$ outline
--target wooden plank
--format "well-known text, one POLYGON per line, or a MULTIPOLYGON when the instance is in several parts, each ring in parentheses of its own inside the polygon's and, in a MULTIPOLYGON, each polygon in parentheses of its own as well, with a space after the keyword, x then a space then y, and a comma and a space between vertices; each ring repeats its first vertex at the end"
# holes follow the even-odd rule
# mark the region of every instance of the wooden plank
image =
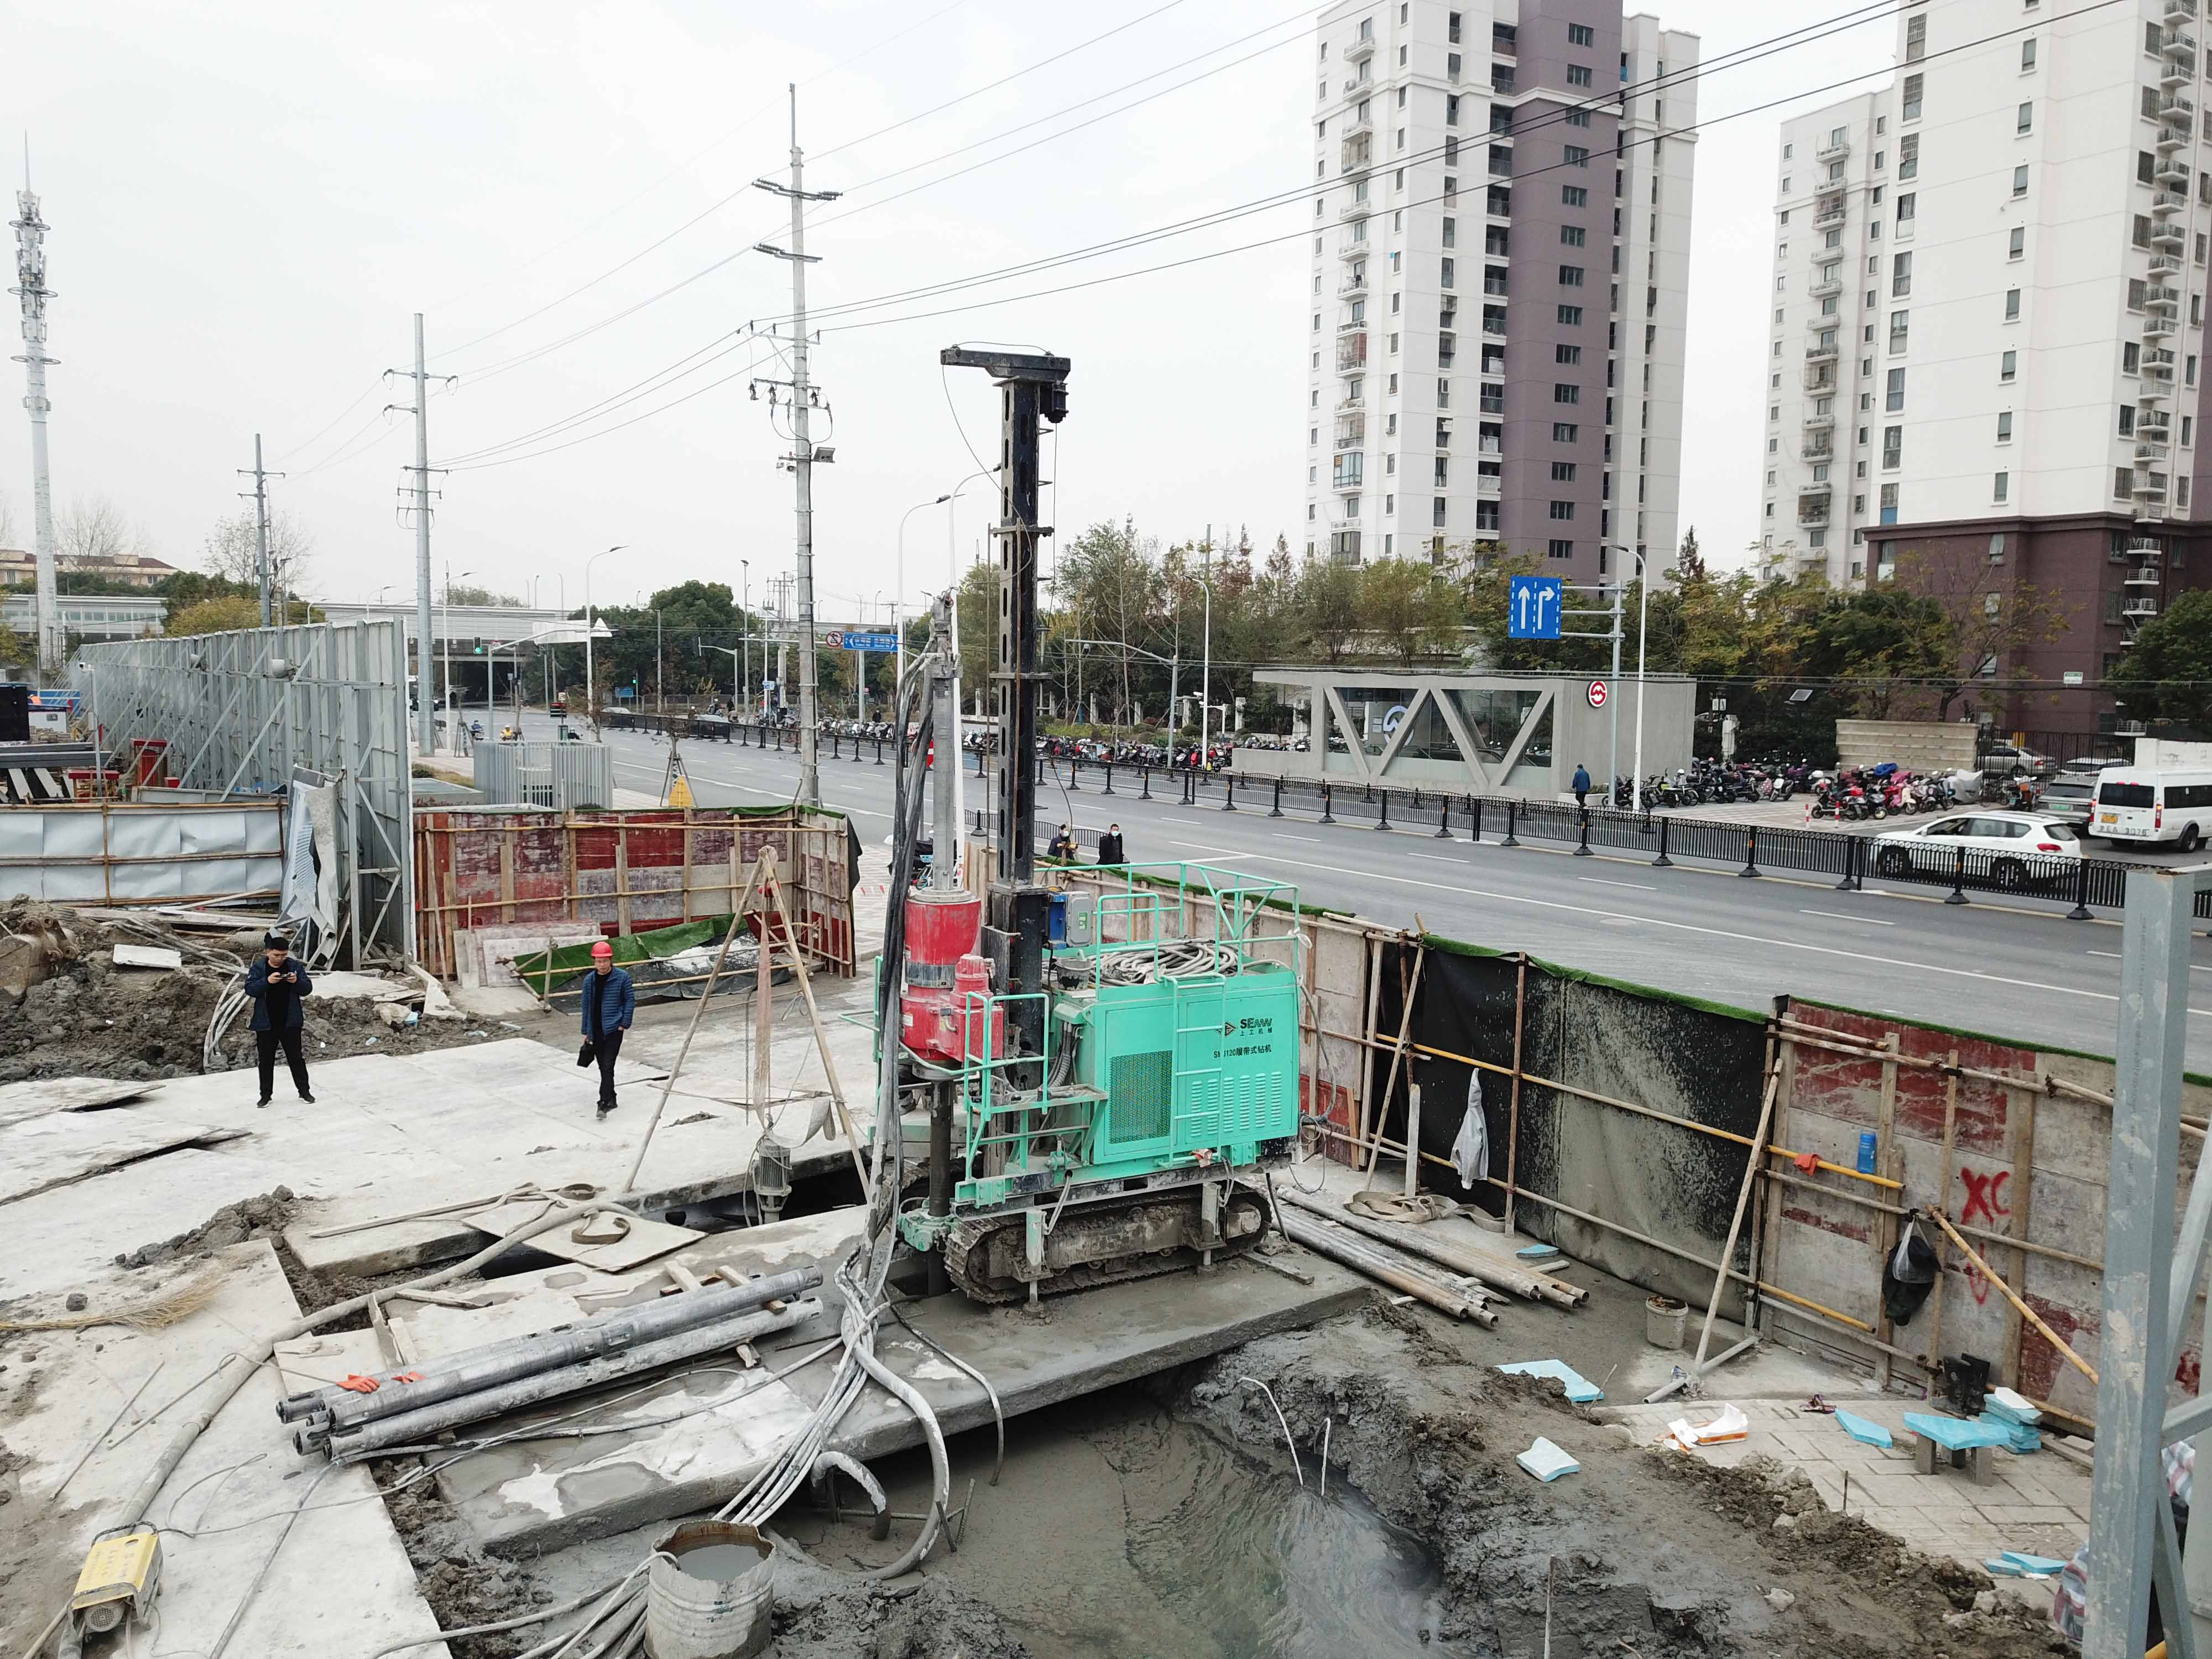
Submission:
MULTIPOLYGON (((2032 1219, 2032 1193, 2037 1107, 2036 1097, 2026 1091, 2008 1090, 2008 1127, 2013 1131, 2012 1212, 2007 1230, 2014 1239, 2027 1240, 2032 1219)), ((2017 1389, 2022 1377, 2022 1350, 2026 1332, 2018 1310, 2008 1304, 2004 1354, 2010 1364, 2010 1384, 2017 1389)), ((2030 1251, 2023 1248, 2014 1250, 2014 1284, 2025 1301, 2030 1251)))
MULTIPOLYGON (((1898 1033, 1893 1030, 1886 1035, 1881 1046, 1884 1053, 1876 1127, 1879 1167, 1887 1178, 1902 1181, 1902 1150, 1895 1134, 1898 1033)), ((1898 1244, 1898 1219, 1885 1213, 1873 1233, 1880 1247, 1875 1263, 1875 1282, 1879 1285, 1881 1272, 1898 1244)), ((1893 1341, 1893 1328, 1885 1305, 1878 1316, 1876 1335, 1885 1345, 1893 1341)), ((1890 1379, 1891 1355, 1886 1351, 1878 1356, 1875 1364, 1877 1382, 1886 1389, 1890 1379)))

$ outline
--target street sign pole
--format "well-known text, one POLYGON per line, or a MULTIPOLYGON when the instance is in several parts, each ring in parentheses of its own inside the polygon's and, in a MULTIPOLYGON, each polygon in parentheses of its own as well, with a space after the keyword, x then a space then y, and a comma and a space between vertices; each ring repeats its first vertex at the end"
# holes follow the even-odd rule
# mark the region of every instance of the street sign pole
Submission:
POLYGON ((1605 797, 1609 802, 1619 773, 1619 701, 1616 693, 1620 684, 1623 637, 1622 586, 1617 581, 1613 587, 1612 622, 1612 667, 1608 684, 1610 757, 1604 791, 1605 797))

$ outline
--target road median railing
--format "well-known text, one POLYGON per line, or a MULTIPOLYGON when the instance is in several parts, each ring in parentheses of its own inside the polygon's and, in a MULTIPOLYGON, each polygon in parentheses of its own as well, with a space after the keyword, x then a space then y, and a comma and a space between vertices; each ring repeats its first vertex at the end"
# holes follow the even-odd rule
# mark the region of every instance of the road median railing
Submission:
MULTIPOLYGON (((1878 836, 1656 811, 1633 812, 1559 801, 1385 787, 1356 779, 1296 777, 1240 769, 1213 770, 1047 756, 1039 757, 1040 786, 1075 792, 1086 772, 1094 788, 1118 772, 1116 792, 1195 810, 1261 811, 1269 817, 1300 816, 1322 823, 1416 833, 1516 848, 1526 842, 1570 844, 1577 854, 1602 851, 1646 854, 1652 868, 1672 868, 1679 860, 1734 866, 1747 878, 1782 872, 1832 878, 1838 890, 1858 890, 1869 874, 1885 882, 1947 888, 1946 902, 1965 903, 1970 892, 2040 898, 2069 904, 2070 920, 2124 908, 2126 875, 2146 866, 2129 861, 1963 848, 1935 840, 1913 848, 1880 842, 1878 836)), ((2212 918, 2212 894, 2198 898, 2197 915, 2212 918)), ((1040 811, 1039 846, 1050 836, 1040 811)), ((977 833, 985 829, 986 814, 977 813, 977 833)))

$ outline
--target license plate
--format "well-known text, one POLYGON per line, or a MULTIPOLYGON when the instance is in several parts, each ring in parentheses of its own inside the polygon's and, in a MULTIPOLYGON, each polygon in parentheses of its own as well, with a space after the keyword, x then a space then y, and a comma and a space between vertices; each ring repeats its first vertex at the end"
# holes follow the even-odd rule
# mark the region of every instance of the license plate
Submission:
POLYGON ((2103 813, 2099 815, 2099 822, 2105 825, 2111 825, 2117 823, 2117 815, 2111 813, 2103 813))

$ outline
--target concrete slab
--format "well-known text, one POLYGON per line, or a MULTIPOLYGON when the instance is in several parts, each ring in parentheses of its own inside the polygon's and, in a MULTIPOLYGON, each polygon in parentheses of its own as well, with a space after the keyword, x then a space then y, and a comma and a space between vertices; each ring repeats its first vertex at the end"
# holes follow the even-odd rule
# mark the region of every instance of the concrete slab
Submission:
POLYGON ((121 1104, 157 1092, 163 1086, 161 1083, 88 1078, 60 1078, 0 1085, 0 1128, 51 1112, 94 1110, 121 1104))
MULTIPOLYGON (((321 1472, 294 1458, 275 1417, 279 1383, 266 1371, 249 1380, 194 1447, 152 1506, 150 1519, 163 1528, 164 1568, 156 1640, 138 1639, 138 1651, 190 1652, 211 1649, 270 1551, 278 1552, 231 1642, 230 1652, 276 1656, 374 1653, 392 1643, 434 1635, 439 1625, 420 1595, 412 1567, 365 1469, 321 1472), (295 1508, 301 1511, 278 1549, 278 1540, 295 1508)), ((270 1244, 256 1241, 221 1252, 219 1287, 210 1304, 167 1329, 147 1334, 112 1326, 9 1338, 0 1381, 0 1434, 23 1463, 0 1484, 10 1492, 8 1528, 0 1531, 0 1651, 20 1653, 66 1596, 95 1531, 139 1481, 176 1423, 198 1409, 204 1396, 186 1391, 244 1343, 298 1316, 298 1310, 270 1244), (96 1440, 149 1374, 135 1412, 96 1440)), ((95 1307, 138 1302, 157 1290, 196 1279, 203 1263, 127 1273, 109 1269, 79 1283, 95 1307)), ((446 1646, 434 1640, 411 1651, 443 1659, 446 1646)))
MULTIPOLYGON (((717 1505, 748 1480, 820 1398, 831 1376, 834 1355, 781 1379, 696 1370, 611 1404, 605 1422, 644 1422, 684 1411, 682 1419, 614 1436, 520 1443, 461 1460, 438 1476, 441 1493, 494 1552, 520 1556, 717 1505)), ((1296 1260, 1316 1280, 1310 1287, 1247 1261, 1048 1298, 1043 1316, 975 1305, 956 1295, 903 1304, 915 1326, 990 1377, 1009 1416, 1168 1369, 1279 1330, 1310 1324, 1360 1304, 1370 1292, 1363 1279, 1303 1252, 1296 1260)), ((505 1277, 497 1285, 515 1299, 477 1312, 427 1306, 411 1317, 411 1336, 431 1355, 526 1332, 658 1295, 667 1277, 659 1264, 629 1275, 602 1276, 561 1267, 505 1277)), ((671 1257, 702 1278, 720 1266, 761 1273, 841 1257, 858 1237, 863 1212, 845 1209, 716 1236, 671 1257)), ((982 1389, 892 1322, 878 1335, 878 1353, 929 1399, 948 1433, 988 1425, 991 1409, 982 1389)), ((921 1443, 920 1427, 896 1401, 872 1389, 849 1413, 833 1443, 859 1457, 873 1458, 921 1443)), ((799 1360, 835 1332, 835 1291, 824 1289, 830 1315, 784 1337, 762 1359, 769 1371, 799 1360)))
POLYGON ((143 1115, 125 1109, 96 1112, 55 1111, 24 1118, 0 1128, 0 1206, 7 1206, 45 1192, 82 1182, 90 1176, 187 1146, 206 1146, 242 1136, 246 1131, 219 1125, 143 1115))

